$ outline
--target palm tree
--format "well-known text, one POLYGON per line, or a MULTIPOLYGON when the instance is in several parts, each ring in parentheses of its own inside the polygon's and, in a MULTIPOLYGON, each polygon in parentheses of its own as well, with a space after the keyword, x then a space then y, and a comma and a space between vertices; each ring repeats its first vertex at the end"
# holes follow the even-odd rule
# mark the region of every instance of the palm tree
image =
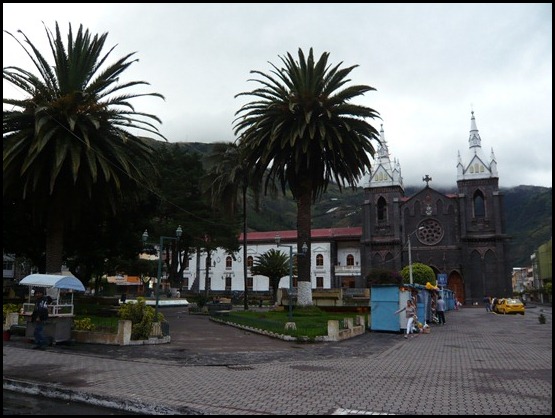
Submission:
POLYGON ((250 186, 255 195, 255 201, 258 202, 258 194, 261 181, 253 177, 249 167, 242 154, 243 150, 239 147, 237 143, 229 143, 221 142, 215 144, 211 153, 205 159, 208 169, 208 173, 206 178, 209 183, 209 187, 212 203, 213 205, 222 204, 226 213, 233 215, 238 212, 237 198, 240 192, 242 200, 243 252, 244 293, 243 295, 244 309, 248 311, 248 285, 247 281, 248 277, 247 254, 247 192, 250 186))
MULTIPOLYGON (((254 178, 260 178, 266 172, 265 192, 269 183, 279 182, 283 193, 289 189, 297 205, 297 253, 306 241, 310 255, 312 204, 320 198, 331 181, 337 182, 340 192, 346 184, 355 190, 359 180, 370 168, 375 149, 371 141, 379 141, 378 132, 365 118, 379 118, 379 113, 370 108, 349 103, 355 98, 375 89, 365 85, 345 86, 350 80, 346 78, 356 66, 340 69, 342 63, 335 66, 328 65, 329 52, 324 52, 316 63, 311 48, 308 57, 299 49, 297 62, 289 53, 280 59, 285 67, 279 68, 273 64, 271 74, 252 70, 260 78, 252 80, 262 85, 251 92, 240 93, 235 96, 253 96, 255 100, 242 106, 236 114, 234 127, 240 146, 245 148, 245 159, 253 168, 254 178)), ((312 305, 310 257, 299 257, 299 305, 312 305)))
POLYGON ((255 258, 251 271, 253 275, 260 275, 267 276, 269 280, 270 289, 272 289, 272 299, 273 303, 277 303, 277 291, 281 278, 289 274, 289 256, 282 252, 271 248, 270 250, 255 258))
POLYGON ((106 63, 115 47, 103 54, 107 34, 93 35, 81 25, 75 37, 70 26, 66 45, 56 22, 55 33, 45 27, 53 62, 51 65, 24 33, 19 31, 23 40, 6 31, 23 49, 31 60, 38 74, 19 67, 8 66, 3 68, 3 77, 26 95, 23 99, 3 98, 3 103, 10 106, 10 110, 3 110, 3 170, 4 198, 29 200, 33 205, 36 216, 46 227, 46 273, 55 273, 61 271, 64 245, 64 228, 75 225, 81 207, 94 205, 99 212, 114 213, 123 198, 130 198, 137 185, 147 181, 152 167, 149 162, 152 150, 141 138, 130 132, 130 128, 164 138, 153 123, 161 121, 156 116, 136 111, 129 100, 144 96, 164 97, 157 93, 128 93, 128 88, 149 84, 143 81, 120 82, 121 74, 136 61, 131 53, 117 59, 111 64, 106 63))

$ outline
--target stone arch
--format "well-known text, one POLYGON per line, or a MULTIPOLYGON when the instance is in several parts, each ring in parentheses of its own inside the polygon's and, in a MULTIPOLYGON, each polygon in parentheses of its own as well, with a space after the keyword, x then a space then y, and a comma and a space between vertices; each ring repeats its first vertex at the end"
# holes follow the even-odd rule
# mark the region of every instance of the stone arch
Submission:
POLYGON ((462 303, 464 303, 465 299, 464 285, 464 281, 459 271, 453 270, 448 275, 448 282, 447 288, 453 291, 456 299, 462 303))

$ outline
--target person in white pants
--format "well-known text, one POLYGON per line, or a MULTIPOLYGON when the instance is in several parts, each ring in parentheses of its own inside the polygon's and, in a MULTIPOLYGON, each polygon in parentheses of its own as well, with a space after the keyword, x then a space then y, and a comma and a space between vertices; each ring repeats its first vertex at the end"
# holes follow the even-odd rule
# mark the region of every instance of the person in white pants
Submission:
POLYGON ((409 337, 407 336, 412 333, 414 320, 416 315, 416 308, 412 299, 408 299, 407 301, 407 305, 405 309, 405 312, 407 320, 407 324, 406 333, 404 337, 405 339, 409 337))

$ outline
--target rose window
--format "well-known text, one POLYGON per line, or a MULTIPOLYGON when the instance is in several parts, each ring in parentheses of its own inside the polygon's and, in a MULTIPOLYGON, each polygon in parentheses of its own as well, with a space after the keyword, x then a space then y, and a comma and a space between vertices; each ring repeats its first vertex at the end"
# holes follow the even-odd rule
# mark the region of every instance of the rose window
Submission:
POLYGON ((429 219, 422 222, 419 226, 416 234, 419 241, 423 244, 428 245, 432 245, 436 244, 442 240, 444 233, 444 231, 441 225, 437 220, 429 219))

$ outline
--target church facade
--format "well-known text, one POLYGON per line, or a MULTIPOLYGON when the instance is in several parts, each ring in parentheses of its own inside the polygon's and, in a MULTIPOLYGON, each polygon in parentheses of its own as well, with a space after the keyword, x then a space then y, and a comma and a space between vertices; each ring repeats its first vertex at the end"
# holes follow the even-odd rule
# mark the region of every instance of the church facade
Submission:
POLYGON ((405 196, 400 164, 395 159, 392 163, 382 127, 381 132, 381 144, 378 150, 376 162, 364 185, 363 220, 361 239, 361 269, 360 286, 371 269, 378 268, 399 271, 411 261, 425 264, 431 267, 436 274, 447 278, 446 287, 454 291, 457 298, 465 304, 481 302, 484 295, 507 296, 511 295, 510 268, 506 263, 506 254, 509 237, 505 233, 505 221, 502 194, 499 190, 497 164, 493 150, 488 160, 484 156, 475 118, 472 111, 468 153, 465 160, 459 152, 457 168, 457 194, 445 194, 433 189, 429 184, 432 178, 427 175, 422 179, 427 183, 424 188, 412 196, 405 196))

